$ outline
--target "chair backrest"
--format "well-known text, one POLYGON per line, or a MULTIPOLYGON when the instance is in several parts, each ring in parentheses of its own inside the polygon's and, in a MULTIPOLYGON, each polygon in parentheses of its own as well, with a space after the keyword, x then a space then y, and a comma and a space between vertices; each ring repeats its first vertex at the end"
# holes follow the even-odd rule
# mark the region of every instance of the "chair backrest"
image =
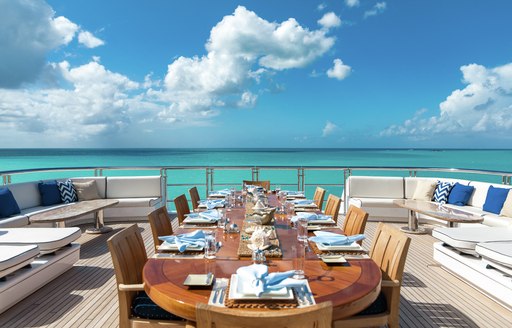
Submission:
POLYGON ((211 328, 215 327, 232 328, 238 327, 251 328, 267 327, 278 328, 284 327, 305 328, 330 328, 332 319, 332 306, 331 302, 325 302, 316 305, 297 309, 290 309, 275 311, 253 311, 238 309, 234 309, 212 306, 202 303, 196 304, 196 322, 197 328, 211 328))
POLYGON ((338 215, 340 210, 341 204, 341 198, 338 197, 331 194, 328 197, 324 213, 327 215, 331 215, 334 221, 337 223, 338 215))
POLYGON ((174 202, 177 213, 177 216, 179 224, 182 224, 183 220, 185 219, 185 215, 190 213, 190 209, 185 195, 183 194, 174 199, 174 202))
MULTIPOLYGON (((351 235, 362 234, 364 233, 366 224, 369 214, 362 209, 355 206, 351 205, 348 210, 343 223, 342 229, 346 235, 351 235)), ((362 239, 358 244, 362 245, 362 239)))
POLYGON ((270 189, 270 181, 268 180, 257 181, 247 180, 243 180, 243 185, 248 185, 259 186, 263 187, 266 191, 269 191, 270 189))
POLYGON ((314 196, 313 198, 314 202, 320 210, 322 210, 324 198, 325 196, 326 190, 320 187, 317 187, 315 191, 314 196))
MULTIPOLYGON (((110 237, 107 242, 112 258, 117 284, 141 284, 143 281, 142 274, 144 265, 147 261, 147 255, 143 240, 138 226, 134 224, 110 237)), ((131 313, 131 305, 133 300, 137 293, 136 291, 127 292, 118 290, 120 326, 127 326, 131 313)))
POLYGON ((154 243, 155 251, 159 248, 157 247, 164 242, 158 239, 159 236, 165 236, 172 235, 173 231, 170 217, 167 210, 166 205, 155 210, 148 215, 148 220, 150 224, 154 243))
POLYGON ((194 210, 198 207, 200 199, 199 193, 198 192, 197 187, 193 187, 189 189, 189 193, 193 210, 194 210))
POLYGON ((410 243, 410 238, 399 230, 387 224, 380 222, 377 228, 370 251, 370 256, 377 264, 381 268, 383 275, 382 280, 397 280, 401 281, 404 269, 406 258, 410 243))

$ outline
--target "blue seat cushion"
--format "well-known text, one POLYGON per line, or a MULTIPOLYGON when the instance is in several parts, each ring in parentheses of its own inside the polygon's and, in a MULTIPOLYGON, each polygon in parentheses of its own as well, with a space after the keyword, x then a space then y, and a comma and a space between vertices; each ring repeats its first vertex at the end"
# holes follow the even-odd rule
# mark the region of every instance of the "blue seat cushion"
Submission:
POLYGON ((46 182, 41 181, 38 185, 39 192, 41 196, 41 201, 43 206, 47 206, 61 203, 62 202, 61 198, 61 194, 59 189, 57 185, 57 181, 44 181, 46 182))
POLYGON ((387 302, 385 295, 382 293, 380 293, 376 300, 367 308, 357 314, 356 315, 356 316, 369 315, 375 315, 384 313, 389 310, 388 309, 387 302))
POLYGON ((504 188, 496 188, 491 185, 488 190, 485 202, 483 206, 483 210, 491 213, 500 214, 501 210, 506 199, 508 195, 510 189, 504 188))
POLYGON ((145 292, 140 292, 134 299, 132 303, 132 315, 143 319, 160 320, 183 320, 183 319, 168 312, 163 309, 157 305, 149 298, 145 292))
POLYGON ((465 206, 469 200, 474 190, 474 186, 463 185, 457 182, 453 187, 450 192, 448 198, 448 204, 451 204, 461 206, 465 206))
POLYGON ((6 187, 2 187, 1 189, 0 187, 0 217, 8 217, 15 214, 19 214, 20 210, 18 205, 11 191, 6 187))

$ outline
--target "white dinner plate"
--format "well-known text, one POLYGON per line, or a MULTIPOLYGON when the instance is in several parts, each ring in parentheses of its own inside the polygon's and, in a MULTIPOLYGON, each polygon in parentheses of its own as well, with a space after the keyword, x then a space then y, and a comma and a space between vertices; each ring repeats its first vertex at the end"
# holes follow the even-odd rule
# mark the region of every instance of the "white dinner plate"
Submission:
POLYGON ((187 216, 183 221, 184 223, 205 224, 212 224, 217 222, 217 220, 211 220, 202 216, 201 217, 199 213, 191 213, 187 215, 187 216))
MULTIPOLYGON (((159 244, 158 250, 161 251, 179 251, 178 246, 175 244, 164 243, 160 245, 159 244)), ((185 251, 199 251, 203 250, 203 248, 205 247, 196 245, 196 246, 189 245, 186 249, 185 251)))
POLYGON ((242 288, 239 285, 238 278, 238 274, 231 274, 231 281, 229 291, 229 299, 240 300, 292 300, 294 296, 291 288, 283 288, 279 290, 271 291, 264 293, 259 297, 254 294, 245 294, 241 292, 242 288))
POLYGON ((324 251, 363 251, 364 249, 356 242, 353 243, 349 245, 325 245, 321 243, 316 243, 317 246, 319 250, 324 251))

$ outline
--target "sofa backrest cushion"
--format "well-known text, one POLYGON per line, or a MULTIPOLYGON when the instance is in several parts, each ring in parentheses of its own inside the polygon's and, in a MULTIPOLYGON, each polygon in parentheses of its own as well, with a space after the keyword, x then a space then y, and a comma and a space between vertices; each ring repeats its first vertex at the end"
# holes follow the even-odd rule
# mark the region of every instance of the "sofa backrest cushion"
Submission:
POLYGON ((365 176, 350 176, 348 180, 348 190, 347 195, 353 198, 362 197, 384 198, 393 199, 400 199, 404 198, 404 181, 402 177, 387 177, 365 176))
POLYGON ((135 177, 107 177, 107 198, 111 199, 120 198, 152 197, 161 197, 161 181, 160 176, 139 176, 135 177))
POLYGON ((0 218, 3 218, 8 217, 15 214, 19 214, 20 213, 20 209, 11 191, 6 187, 1 187, 0 190, 0 218))
POLYGON ((512 218, 512 192, 509 192, 506 199, 500 212, 500 216, 506 216, 512 218))
POLYGON ((503 205, 508 195, 510 189, 506 188, 497 188, 491 185, 488 189, 486 200, 483 206, 483 210, 489 212, 497 214, 501 212, 503 205))
POLYGON ((448 197, 448 204, 452 204, 460 206, 465 206, 468 202, 470 198, 473 193, 475 188, 472 186, 463 185, 457 182, 452 188, 448 197))
POLYGON ((106 198, 106 177, 80 177, 78 178, 72 178, 70 179, 74 182, 86 182, 94 180, 96 183, 97 188, 100 198, 106 198))
POLYGON ((73 185, 78 197, 78 201, 83 201, 99 199, 100 197, 97 186, 96 181, 92 180, 89 181, 73 182, 73 185))
POLYGON ((17 183, 9 185, 8 186, 12 193, 20 209, 21 210, 32 207, 41 206, 41 196, 39 192, 38 186, 38 182, 25 182, 23 183, 17 183))
POLYGON ((431 182, 437 182, 437 178, 411 177, 405 177, 404 180, 404 186, 405 198, 410 199, 412 199, 417 189, 419 183, 420 184, 427 184, 431 182))
POLYGON ((38 183, 38 187, 41 197, 41 202, 43 206, 48 206, 61 203, 62 202, 61 198, 61 194, 56 181, 52 180, 53 181, 42 181, 38 183))

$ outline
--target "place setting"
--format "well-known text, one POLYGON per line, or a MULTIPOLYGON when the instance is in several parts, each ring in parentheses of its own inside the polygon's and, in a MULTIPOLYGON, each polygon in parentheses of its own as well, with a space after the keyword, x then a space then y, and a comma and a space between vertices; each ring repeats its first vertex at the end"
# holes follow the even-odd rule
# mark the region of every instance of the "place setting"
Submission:
POLYGON ((314 230, 330 229, 334 227, 336 223, 333 219, 332 216, 318 213, 302 212, 298 212, 290 218, 290 221, 295 224, 307 224, 307 230, 311 231, 314 230))
POLYGON ((218 199, 211 199, 203 200, 199 201, 198 206, 199 209, 205 209, 210 210, 218 208, 224 208, 226 205, 226 200, 217 198, 218 199))
POLYGON ((195 212, 187 214, 180 228, 217 228, 218 222, 222 219, 223 215, 222 210, 216 209, 212 209, 200 212, 195 212))
POLYGON ((312 249, 322 261, 328 265, 348 265, 347 260, 354 259, 369 259, 367 252, 358 242, 365 239, 365 234, 359 234, 351 236, 324 231, 313 231, 315 236, 307 238, 309 239, 312 249))
POLYGON ((318 208, 314 201, 309 199, 296 199, 287 201, 293 204, 296 213, 297 212, 312 211, 316 211, 319 209, 318 208))
POLYGON ((202 259, 200 258, 213 259, 216 257, 216 253, 222 244, 216 240, 216 233, 212 230, 196 230, 191 232, 177 235, 165 236, 159 236, 158 239, 164 242, 158 246, 158 251, 154 256, 154 258, 189 258, 202 259))
POLYGON ((252 265, 240 267, 230 278, 222 278, 216 279, 209 300, 210 305, 232 308, 270 308, 274 309, 285 308, 299 308, 316 304, 307 279, 294 279, 295 270, 291 270, 283 272, 275 272, 269 273, 267 265, 261 264, 252 264, 252 265))

